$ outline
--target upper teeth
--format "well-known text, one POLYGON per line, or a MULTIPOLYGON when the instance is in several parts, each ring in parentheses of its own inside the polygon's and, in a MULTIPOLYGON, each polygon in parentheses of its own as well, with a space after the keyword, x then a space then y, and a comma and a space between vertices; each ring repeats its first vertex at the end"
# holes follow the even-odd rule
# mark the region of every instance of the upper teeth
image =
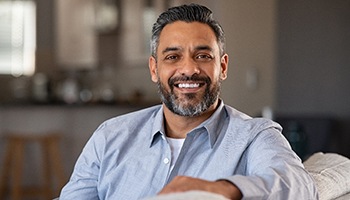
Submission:
POLYGON ((197 83, 190 83, 192 84, 188 83, 181 83, 177 86, 180 88, 192 88, 199 87, 199 84, 197 83))

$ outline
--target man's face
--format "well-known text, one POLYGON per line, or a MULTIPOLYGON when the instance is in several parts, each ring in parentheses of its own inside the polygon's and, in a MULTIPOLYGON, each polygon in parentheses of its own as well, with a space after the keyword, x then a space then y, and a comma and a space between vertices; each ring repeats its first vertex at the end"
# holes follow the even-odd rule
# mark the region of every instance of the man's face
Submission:
POLYGON ((178 21, 173 23, 166 25, 160 34, 159 43, 157 50, 157 60, 151 56, 149 64, 152 80, 157 83, 160 95, 163 102, 173 113, 183 116, 197 116, 204 112, 217 102, 220 90, 220 85, 222 80, 226 79, 227 73, 228 55, 220 56, 219 48, 216 37, 213 31, 208 25, 196 22, 187 23, 182 21, 178 21))

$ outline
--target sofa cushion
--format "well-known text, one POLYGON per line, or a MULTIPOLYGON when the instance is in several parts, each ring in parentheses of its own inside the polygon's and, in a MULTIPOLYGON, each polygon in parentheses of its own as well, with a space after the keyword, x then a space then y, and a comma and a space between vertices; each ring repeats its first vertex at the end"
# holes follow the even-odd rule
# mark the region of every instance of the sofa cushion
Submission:
POLYGON ((308 171, 315 181, 315 183, 319 193, 320 200, 324 200, 333 199, 341 196, 349 192, 350 192, 350 159, 335 153, 323 153, 319 152, 314 154, 305 161, 304 165, 307 171, 308 171))
POLYGON ((144 199, 142 200, 228 200, 228 199, 221 195, 213 193, 202 191, 186 191, 188 192, 173 193, 161 195, 144 199))
POLYGON ((349 200, 350 198, 350 193, 348 193, 346 194, 341 196, 333 200, 349 200))

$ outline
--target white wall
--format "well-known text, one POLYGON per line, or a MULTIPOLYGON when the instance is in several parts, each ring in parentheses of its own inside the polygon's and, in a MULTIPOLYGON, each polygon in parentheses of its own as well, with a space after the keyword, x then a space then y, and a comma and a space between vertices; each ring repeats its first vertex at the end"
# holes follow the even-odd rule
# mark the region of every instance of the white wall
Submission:
POLYGON ((227 44, 227 51, 230 56, 230 61, 229 78, 224 84, 223 93, 223 97, 227 103, 249 114, 254 115, 259 114, 263 107, 268 106, 274 107, 275 92, 275 80, 276 38, 276 0, 266 0, 262 1, 256 0, 223 0, 220 5, 220 19, 226 32, 227 44), (249 83, 249 75, 253 82, 249 83))
POLYGON ((223 83, 222 97, 226 103, 242 111, 251 115, 258 115, 264 107, 268 106, 274 109, 275 105, 275 86, 276 52, 276 36, 277 26, 276 22, 277 4, 277 0, 220 0, 214 1, 206 0, 188 1, 191 2, 201 3, 213 10, 214 16, 222 25, 226 34, 226 49, 230 57, 229 72, 228 79, 223 83))

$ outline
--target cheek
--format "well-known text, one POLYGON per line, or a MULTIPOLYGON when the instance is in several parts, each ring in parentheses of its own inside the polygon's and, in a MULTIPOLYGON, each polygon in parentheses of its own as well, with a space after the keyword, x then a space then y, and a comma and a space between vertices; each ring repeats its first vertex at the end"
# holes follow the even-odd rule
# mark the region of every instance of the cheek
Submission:
POLYGON ((170 70, 166 69, 162 68, 164 69, 159 69, 158 73, 158 77, 159 81, 160 81, 164 84, 168 85, 168 81, 173 75, 174 77, 175 72, 174 70, 170 70))
POLYGON ((212 82, 216 82, 220 80, 221 78, 221 72, 218 68, 214 68, 216 69, 213 69, 209 71, 207 71, 205 72, 207 76, 209 76, 212 82))

